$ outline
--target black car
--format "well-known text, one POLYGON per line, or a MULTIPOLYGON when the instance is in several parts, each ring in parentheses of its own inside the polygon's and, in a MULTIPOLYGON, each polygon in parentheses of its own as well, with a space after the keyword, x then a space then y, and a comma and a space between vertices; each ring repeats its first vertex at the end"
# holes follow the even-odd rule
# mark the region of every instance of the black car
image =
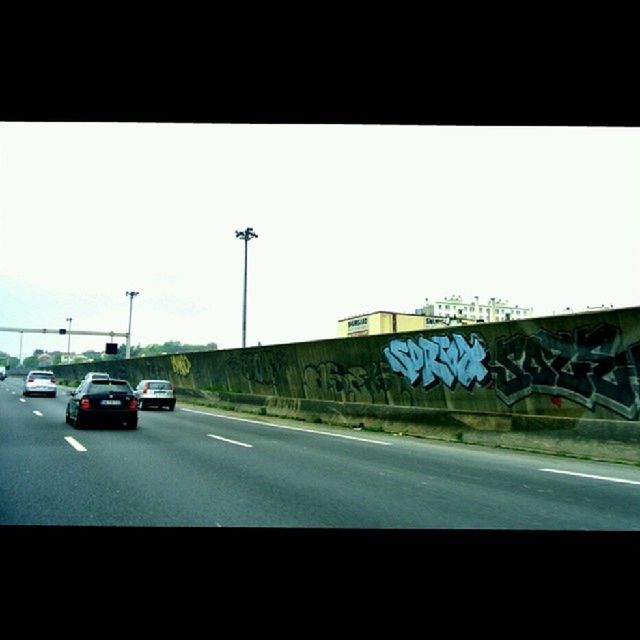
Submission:
POLYGON ((66 422, 73 425, 78 429, 91 425, 95 426, 107 424, 122 425, 129 429, 136 429, 138 418, 138 402, 127 380, 111 379, 101 379, 85 380, 71 395, 66 407, 66 422))

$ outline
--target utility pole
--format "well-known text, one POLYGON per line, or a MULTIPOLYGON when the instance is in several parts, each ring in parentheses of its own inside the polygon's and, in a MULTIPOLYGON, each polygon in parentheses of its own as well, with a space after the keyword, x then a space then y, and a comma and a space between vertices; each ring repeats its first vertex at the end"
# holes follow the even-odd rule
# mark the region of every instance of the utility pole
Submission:
POLYGON ((133 291, 127 291, 126 295, 130 297, 129 325, 127 336, 126 349, 126 359, 130 359, 131 330, 132 314, 132 306, 133 298, 139 294, 139 292, 133 291))
POLYGON ((65 319, 68 323, 68 327, 67 331, 68 337, 67 360, 67 364, 70 364, 70 347, 71 329, 71 325, 72 319, 73 318, 69 317, 65 319))
POLYGON ((242 347, 246 348, 246 318, 247 296, 247 246, 250 239, 259 237, 254 233, 253 228, 249 227, 242 231, 236 231, 236 237, 244 241, 245 242, 244 265, 244 285, 243 308, 242 342, 242 347))

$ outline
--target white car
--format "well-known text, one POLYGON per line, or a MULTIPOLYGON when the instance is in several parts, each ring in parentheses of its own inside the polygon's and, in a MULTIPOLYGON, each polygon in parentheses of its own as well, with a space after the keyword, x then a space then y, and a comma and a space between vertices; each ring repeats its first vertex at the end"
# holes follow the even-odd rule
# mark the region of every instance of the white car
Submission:
POLYGON ((175 391, 175 387, 169 380, 141 380, 134 391, 135 396, 138 401, 138 407, 140 411, 152 406, 161 407, 167 406, 173 412, 176 402, 175 391))
POLYGON ((85 375, 85 376, 83 380, 86 381, 92 381, 98 379, 109 379, 110 377, 111 376, 107 373, 103 372, 90 372, 85 375))
POLYGON ((24 396, 28 396, 34 394, 44 394, 52 397, 56 397, 57 391, 57 382, 54 373, 51 371, 39 370, 34 370, 29 372, 24 382, 23 393, 24 396))

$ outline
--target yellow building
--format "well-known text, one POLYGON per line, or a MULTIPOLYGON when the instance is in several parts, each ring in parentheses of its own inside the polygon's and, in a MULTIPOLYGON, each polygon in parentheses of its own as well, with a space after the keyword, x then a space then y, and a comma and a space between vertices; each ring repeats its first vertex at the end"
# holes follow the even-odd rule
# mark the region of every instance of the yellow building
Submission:
POLYGON ((371 335, 398 333, 412 331, 417 331, 428 328, 434 328, 451 324, 463 324, 457 319, 453 319, 415 314, 400 313, 387 311, 378 311, 368 314, 349 317, 338 321, 338 337, 353 337, 371 335))

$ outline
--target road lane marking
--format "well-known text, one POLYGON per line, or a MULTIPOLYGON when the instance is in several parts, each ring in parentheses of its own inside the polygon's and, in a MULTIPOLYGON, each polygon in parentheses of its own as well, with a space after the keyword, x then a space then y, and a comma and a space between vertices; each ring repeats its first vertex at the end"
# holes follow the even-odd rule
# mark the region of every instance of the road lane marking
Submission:
POLYGON ((201 411, 182 408, 180 409, 183 411, 215 417, 252 423, 260 425, 265 425, 285 429, 304 432, 345 439, 365 442, 387 446, 392 446, 392 443, 387 442, 341 434, 332 433, 315 430, 272 423, 217 414, 209 413, 201 411))
POLYGON ((88 450, 76 440, 72 437, 65 437, 64 439, 75 449, 80 452, 85 452, 88 450))
POLYGON ((26 399, 22 398, 19 398, 19 401, 23 403, 26 403, 26 399))
POLYGON ((41 417, 43 416, 42 412, 35 410, 32 412, 37 416, 41 417))
POLYGON ((540 469, 540 471, 575 476, 593 479, 603 480, 612 482, 636 485, 640 485, 640 481, 634 481, 611 477, 580 473, 554 469, 540 469))
POLYGON ((226 442, 234 444, 240 446, 244 447, 251 448, 254 446, 252 445, 232 440, 219 436, 211 434, 207 434, 209 438, 210 437, 226 442))

